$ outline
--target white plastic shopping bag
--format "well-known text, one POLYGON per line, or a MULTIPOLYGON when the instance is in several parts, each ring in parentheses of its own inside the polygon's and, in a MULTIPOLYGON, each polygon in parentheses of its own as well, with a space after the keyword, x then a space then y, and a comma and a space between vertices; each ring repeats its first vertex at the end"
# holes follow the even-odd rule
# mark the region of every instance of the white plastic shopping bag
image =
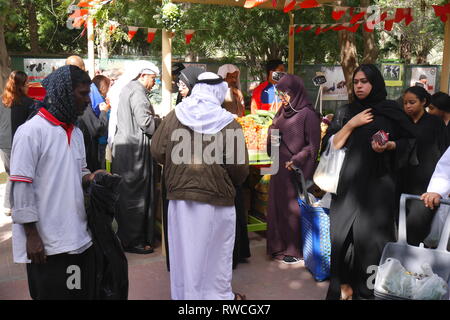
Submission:
POLYGON ((319 164, 314 174, 313 179, 316 185, 320 187, 324 191, 332 193, 336 193, 339 180, 340 171, 345 158, 345 149, 334 149, 333 144, 332 146, 334 135, 329 139, 327 147, 325 151, 321 156, 319 164))

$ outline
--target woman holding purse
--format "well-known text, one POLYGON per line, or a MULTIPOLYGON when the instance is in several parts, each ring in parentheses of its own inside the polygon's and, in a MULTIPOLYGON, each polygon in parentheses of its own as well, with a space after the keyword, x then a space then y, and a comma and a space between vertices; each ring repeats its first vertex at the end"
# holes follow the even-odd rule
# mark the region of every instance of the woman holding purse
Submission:
POLYGON ((320 118, 313 108, 308 98, 302 79, 294 75, 287 74, 276 84, 276 91, 283 104, 277 113, 269 130, 267 151, 271 150, 271 137, 276 136, 274 130, 278 130, 280 135, 279 158, 279 171, 271 177, 269 188, 268 210, 267 217, 267 253, 273 258, 287 264, 299 263, 303 256, 301 238, 300 211, 297 199, 297 192, 291 181, 291 171, 293 166, 301 168, 306 180, 311 180, 316 166, 318 152, 320 144, 320 118))
POLYGON ((417 161, 414 155, 415 133, 412 123, 399 105, 394 101, 386 100, 387 94, 383 77, 375 65, 366 64, 357 68, 353 75, 353 102, 339 109, 326 135, 324 145, 332 135, 332 145, 336 150, 346 146, 346 156, 341 169, 337 192, 333 199, 330 210, 331 246, 331 277, 327 299, 349 299, 354 298, 373 299, 373 288, 372 284, 374 269, 378 265, 385 243, 395 240, 395 223, 398 210, 399 197, 397 196, 398 170, 410 161, 417 161))

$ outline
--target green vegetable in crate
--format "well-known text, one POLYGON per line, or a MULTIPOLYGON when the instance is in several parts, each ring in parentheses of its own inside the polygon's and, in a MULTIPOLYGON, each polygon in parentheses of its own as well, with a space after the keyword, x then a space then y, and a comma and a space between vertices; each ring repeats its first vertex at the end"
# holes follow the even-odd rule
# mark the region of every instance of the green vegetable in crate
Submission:
POLYGON ((274 118, 275 114, 275 112, 264 110, 257 110, 256 114, 263 117, 268 117, 272 119, 274 118))

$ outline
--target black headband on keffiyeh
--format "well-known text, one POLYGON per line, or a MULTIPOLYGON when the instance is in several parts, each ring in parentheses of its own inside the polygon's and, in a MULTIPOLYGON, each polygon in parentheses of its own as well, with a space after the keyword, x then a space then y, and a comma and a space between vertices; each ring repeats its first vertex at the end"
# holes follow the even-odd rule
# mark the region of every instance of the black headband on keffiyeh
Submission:
POLYGON ((46 89, 46 95, 44 99, 45 108, 56 118, 60 121, 69 124, 74 124, 78 118, 76 111, 73 91, 70 68, 75 66, 66 65, 59 68, 46 77, 42 82, 43 87, 46 89))
POLYGON ((212 85, 219 84, 225 81, 222 77, 217 75, 217 78, 205 79, 199 79, 195 82, 198 83, 203 83, 212 85))

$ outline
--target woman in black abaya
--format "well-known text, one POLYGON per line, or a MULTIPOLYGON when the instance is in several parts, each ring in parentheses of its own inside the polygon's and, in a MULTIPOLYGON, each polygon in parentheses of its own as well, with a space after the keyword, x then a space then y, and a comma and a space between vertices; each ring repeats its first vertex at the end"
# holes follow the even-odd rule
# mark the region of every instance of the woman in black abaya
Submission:
POLYGON ((333 134, 332 142, 334 147, 338 149, 346 147, 346 157, 341 170, 337 194, 333 199, 330 210, 331 235, 332 247, 330 285, 326 299, 347 299, 351 297, 355 299, 373 299, 374 266, 378 266, 385 243, 395 240, 395 224, 398 213, 398 174, 399 168, 417 160, 414 155, 415 135, 412 123, 399 105, 395 101, 386 100, 387 94, 383 77, 378 69, 373 65, 362 65, 355 70, 353 77, 353 102, 339 109, 326 136, 327 141, 333 134), (372 136, 381 129, 389 134, 389 141, 383 146, 372 140, 372 136))
MULTIPOLYGON (((440 117, 427 113, 425 109, 431 102, 431 96, 423 87, 417 86, 407 88, 403 96, 404 110, 411 119, 417 130, 417 155, 419 164, 415 166, 409 165, 401 169, 401 193, 420 195, 426 192, 437 163, 446 150, 448 145, 447 129, 444 122, 440 117)), ((407 240, 409 244, 418 246, 426 237, 430 231, 432 221, 436 210, 432 210, 425 207, 422 201, 408 201, 406 205, 407 223, 407 240)))

